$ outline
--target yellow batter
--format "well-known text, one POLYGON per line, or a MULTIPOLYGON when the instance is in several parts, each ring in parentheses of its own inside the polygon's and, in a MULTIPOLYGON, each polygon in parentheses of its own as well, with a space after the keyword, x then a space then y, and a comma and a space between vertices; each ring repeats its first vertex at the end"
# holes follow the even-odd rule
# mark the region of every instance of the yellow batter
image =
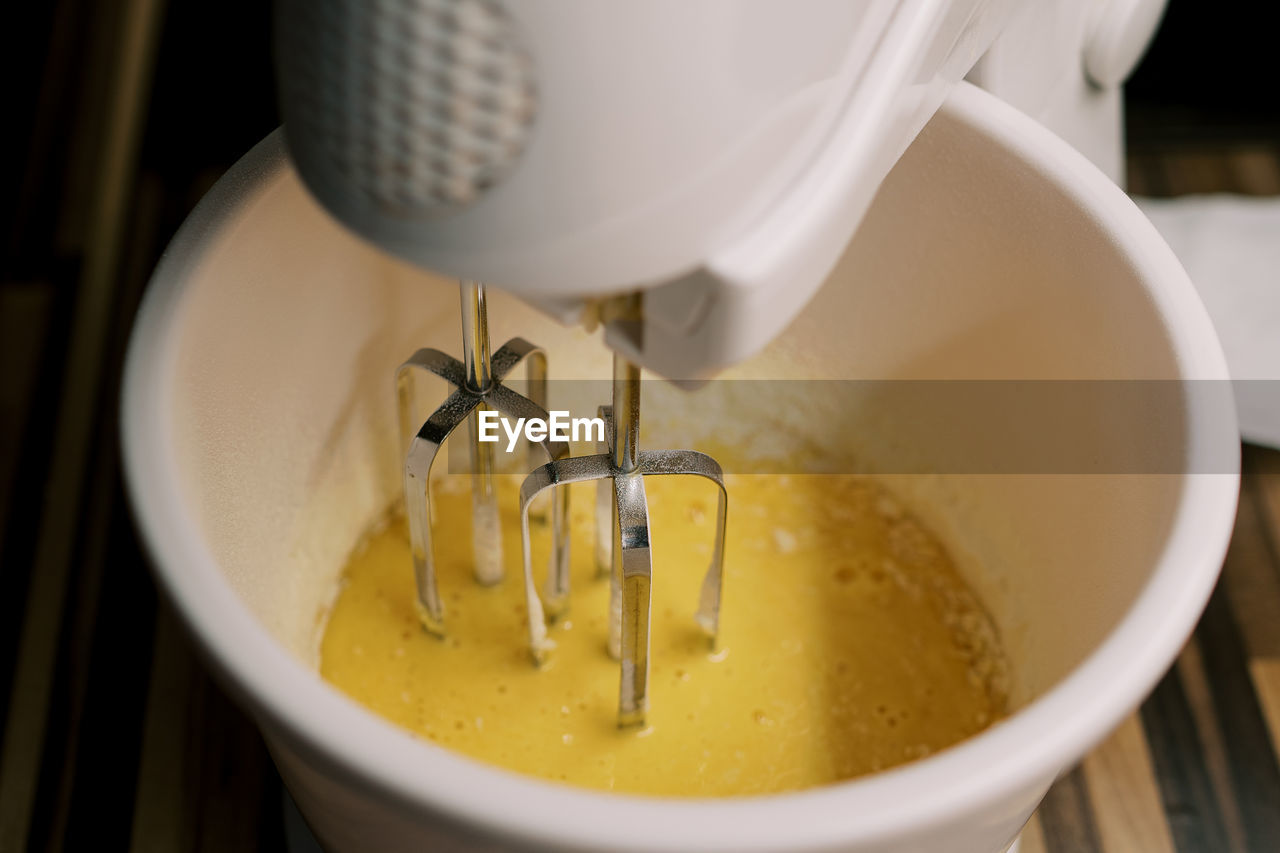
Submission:
MULTIPOLYGON (((439 578, 450 636, 442 641, 423 632, 413 611, 413 578, 404 524, 398 520, 366 539, 350 562, 322 641, 322 676, 379 714, 440 745, 520 772, 592 788, 657 795, 708 796, 761 794, 827 784, 920 758, 976 733, 1002 714, 1006 703, 1005 665, 991 622, 936 540, 872 481, 858 477, 753 475, 729 477, 730 509, 721 638, 714 652, 693 621, 714 525, 715 487, 687 478, 648 478, 654 567, 650 712, 646 729, 620 731, 615 725, 620 668, 605 654, 609 583, 595 579, 591 555, 592 488, 573 487, 573 596, 570 613, 550 629, 557 646, 545 668, 535 670, 528 655, 515 516, 505 519, 507 580, 497 587, 481 588, 470 579, 467 477, 449 477, 437 494, 439 578)), ((516 480, 502 483, 503 507, 515 506, 516 480)), ((535 547, 547 548, 544 528, 535 547)))

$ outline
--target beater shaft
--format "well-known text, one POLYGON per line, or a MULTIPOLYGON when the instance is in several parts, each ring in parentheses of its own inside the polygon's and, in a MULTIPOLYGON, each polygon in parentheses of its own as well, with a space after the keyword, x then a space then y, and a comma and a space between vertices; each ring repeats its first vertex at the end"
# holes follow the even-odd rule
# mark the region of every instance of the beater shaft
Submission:
MULTIPOLYGON (((492 585, 502 581, 503 571, 500 516, 493 477, 495 465, 495 443, 480 441, 480 413, 489 407, 480 402, 468 417, 468 428, 472 502, 472 539, 475 578, 482 584, 492 585)), ((460 285, 464 364, 467 390, 479 395, 486 393, 492 384, 490 345, 484 285, 464 280, 460 285)))
POLYGON ((614 467, 622 474, 631 474, 637 470, 640 408, 640 368, 615 352, 613 360, 613 377, 612 388, 615 429, 613 438, 612 455, 614 467))
POLYGON ((647 710, 647 686, 649 674, 649 639, 651 620, 652 563, 650 550, 648 510, 643 478, 639 471, 640 369, 615 352, 613 362, 612 414, 614 419, 611 454, 614 471, 612 479, 614 495, 609 651, 621 661, 621 681, 619 703, 619 726, 643 725, 647 710))
POLYGON ((487 313, 486 295, 484 285, 469 281, 461 281, 460 286, 460 301, 462 321, 464 367, 466 376, 466 386, 474 392, 483 394, 493 381, 487 313))
MULTIPOLYGON (((608 410, 614 429, 606 437, 613 467, 621 475, 633 475, 638 466, 638 447, 640 392, 640 369, 615 353, 613 361, 612 405, 608 410)), ((610 533, 609 565, 610 593, 609 628, 607 647, 610 656, 617 660, 624 660, 622 635, 625 609, 622 572, 618 569, 622 565, 623 537, 619 527, 622 508, 618 496, 618 478, 616 474, 612 483, 603 480, 597 488, 608 494, 607 507, 598 499, 597 512, 608 512, 608 525, 597 522, 597 527, 610 533)), ((632 501, 646 497, 642 494, 628 493, 632 501)), ((624 682, 628 664, 624 661, 624 682)), ((647 528, 647 506, 644 521, 647 528)))

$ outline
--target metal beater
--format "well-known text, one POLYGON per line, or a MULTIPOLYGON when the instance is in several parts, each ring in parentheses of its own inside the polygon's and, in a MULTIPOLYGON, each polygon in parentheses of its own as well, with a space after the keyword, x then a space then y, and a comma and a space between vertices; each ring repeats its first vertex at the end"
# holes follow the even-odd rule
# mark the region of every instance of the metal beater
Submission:
MULTIPOLYGON (((460 283, 464 362, 435 349, 421 348, 398 368, 396 376, 401 442, 405 455, 403 485, 417 590, 416 609, 425 628, 438 636, 444 633, 444 612, 437 585, 432 539, 430 471, 442 444, 465 420, 468 424, 472 499, 473 552, 477 582, 490 586, 503 578, 500 516, 494 482, 494 444, 479 441, 479 413, 489 407, 514 418, 546 418, 547 370, 545 353, 523 338, 513 338, 491 356, 484 286, 474 282, 460 283), (415 426, 414 371, 425 371, 448 381, 456 390, 419 426, 415 426), (502 379, 523 360, 526 364, 530 396, 525 397, 505 386, 502 379)), ((552 504, 552 551, 546 591, 548 611, 556 615, 567 602, 569 583, 568 492, 557 493, 552 504)), ((539 443, 549 461, 563 460, 569 455, 569 443, 548 437, 539 443)))
MULTIPOLYGON (((598 572, 609 574, 611 586, 608 653, 621 663, 618 721, 624 727, 644 725, 648 705, 652 567, 647 499, 643 480, 646 475, 695 475, 713 481, 719 490, 715 538, 710 566, 702 584, 696 620, 714 644, 719 625, 727 512, 727 494, 720 465, 709 455, 693 450, 639 451, 640 368, 615 352, 613 362, 612 405, 598 409, 606 425, 605 439, 595 456, 555 458, 533 471, 521 485, 520 504, 523 563, 531 651, 536 663, 542 663, 554 646, 547 636, 545 611, 533 578, 529 519, 531 503, 548 488, 560 495, 568 491, 559 487, 582 481, 598 481, 596 508, 596 555, 598 572), (601 547, 607 536, 612 544, 606 553, 601 547)), ((639 299, 630 299, 622 311, 638 313, 639 299)), ((566 574, 562 600, 549 599, 547 605, 566 602, 569 591, 566 574)))

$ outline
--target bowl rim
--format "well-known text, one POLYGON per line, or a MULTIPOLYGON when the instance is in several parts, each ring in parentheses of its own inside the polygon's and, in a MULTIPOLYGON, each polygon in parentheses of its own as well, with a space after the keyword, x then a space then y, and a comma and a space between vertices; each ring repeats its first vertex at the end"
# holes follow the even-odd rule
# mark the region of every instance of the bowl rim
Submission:
MULTIPOLYGON (((248 152, 201 201, 165 251, 148 287, 128 346, 122 397, 122 444, 128 494, 156 576, 204 653, 267 732, 328 767, 415 811, 435 812, 485 832, 564 849, 724 850, 815 849, 856 842, 865 843, 936 829, 999 801, 1036 793, 1101 739, 1147 695, 1172 662, 1193 628, 1213 589, 1232 530, 1238 490, 1238 443, 1233 471, 1185 475, 1166 546, 1132 608, 1079 666, 1041 696, 984 732, 926 759, 856 780, 793 793, 726 799, 684 799, 611 795, 550 783, 482 763, 409 736, 331 687, 277 643, 226 582, 183 499, 170 412, 177 341, 173 322, 181 309, 187 276, 239 216, 290 174, 279 129, 248 152)), ((1227 379, 1226 361, 1204 307, 1173 253, 1126 195, 1079 153, 1028 117, 974 86, 960 84, 939 114, 991 140, 1092 216, 1103 232, 1125 238, 1119 248, 1141 281, 1161 283, 1148 291, 1187 379, 1227 379)), ((1228 414, 1192 405, 1189 415, 1191 453, 1222 460, 1228 414)))

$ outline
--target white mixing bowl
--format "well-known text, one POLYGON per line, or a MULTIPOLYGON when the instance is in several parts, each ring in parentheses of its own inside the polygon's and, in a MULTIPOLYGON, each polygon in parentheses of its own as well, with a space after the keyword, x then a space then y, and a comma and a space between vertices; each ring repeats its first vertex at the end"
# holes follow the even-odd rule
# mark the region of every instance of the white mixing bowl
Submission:
MULTIPOLYGON (((398 483, 391 371, 406 354, 424 344, 457 350, 455 286, 380 257, 330 221, 307 196, 286 162, 278 133, 250 152, 204 200, 173 242, 153 278, 129 350, 124 397, 124 451, 131 495, 161 583, 224 681, 258 722, 293 796, 319 839, 334 851, 475 849, 999 852, 1012 842, 1050 784, 1138 704, 1175 657, 1210 593, 1229 537, 1238 483, 1233 413, 1181 391, 1156 422, 1115 424, 1111 411, 1086 412, 1100 427, 1053 438, 1078 444, 1076 458, 1129 459, 1147 435, 1185 461, 1186 468, 897 476, 890 485, 937 529, 966 567, 999 626, 1014 669, 1019 709, 988 731, 932 757, 870 777, 801 793, 736 800, 672 800, 591 793, 508 773, 411 737, 343 696, 316 675, 316 632, 346 555, 364 528, 394 499, 398 483)), ((902 379, 1225 380, 1224 358, 1199 299, 1168 248, 1125 195, 1073 150, 1006 105, 967 85, 958 91, 898 165, 828 284, 802 317, 747 373, 902 379)), ((496 342, 515 332, 548 346, 554 375, 604 377, 605 354, 591 341, 499 296, 491 308, 496 342)), ((891 438, 928 453, 954 440, 950 422, 896 412, 888 405, 866 416, 866 428, 815 428, 818 441, 855 443, 870 469, 891 438)), ((992 421, 992 442, 1010 440, 992 421)), ((988 434, 971 422, 967 440, 988 434)))

